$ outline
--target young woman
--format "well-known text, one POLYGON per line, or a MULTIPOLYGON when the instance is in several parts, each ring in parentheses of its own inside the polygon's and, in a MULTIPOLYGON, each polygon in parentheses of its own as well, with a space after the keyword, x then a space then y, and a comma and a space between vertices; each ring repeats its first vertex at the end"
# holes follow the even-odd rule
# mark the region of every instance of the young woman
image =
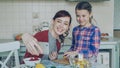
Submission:
POLYGON ((92 14, 92 7, 90 3, 84 1, 79 3, 78 3, 75 8, 76 18, 76 19, 79 24, 79 25, 73 28, 72 35, 72 45, 70 49, 68 50, 70 51, 65 52, 64 56, 68 57, 72 55, 76 56, 76 55, 81 53, 82 55, 83 53, 83 57, 87 59, 93 57, 96 59, 97 56, 99 51, 100 43, 100 38, 101 36, 100 29, 96 26, 92 24, 93 15, 92 14))
POLYGON ((22 39, 27 49, 27 50, 24 57, 26 58, 27 57, 39 57, 41 58, 53 60, 57 58, 59 50, 60 50, 62 42, 63 43, 64 43, 64 39, 67 35, 68 34, 71 23, 71 15, 69 14, 70 13, 64 10, 61 10, 57 12, 53 18, 51 24, 52 25, 50 29, 48 30, 47 30, 40 32, 37 33, 33 36, 27 33, 26 33, 22 35, 22 39), (48 42, 49 44, 49 55, 44 55, 43 53, 44 49, 43 49, 38 45, 41 45, 37 43, 40 42, 48 42))

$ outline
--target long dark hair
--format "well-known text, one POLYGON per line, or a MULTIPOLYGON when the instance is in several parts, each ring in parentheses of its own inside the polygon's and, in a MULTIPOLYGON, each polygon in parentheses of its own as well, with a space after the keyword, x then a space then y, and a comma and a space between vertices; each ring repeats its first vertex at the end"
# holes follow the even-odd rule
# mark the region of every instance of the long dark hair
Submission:
MULTIPOLYGON (((71 17, 70 13, 68 11, 64 10, 61 10, 57 12, 53 18, 54 21, 56 18, 63 17, 70 17, 70 19, 69 26, 70 26, 72 18, 71 17)), ((61 43, 65 43, 64 42, 65 37, 69 34, 69 28, 67 32, 64 33, 66 34, 59 35, 59 37, 61 41, 61 43)))

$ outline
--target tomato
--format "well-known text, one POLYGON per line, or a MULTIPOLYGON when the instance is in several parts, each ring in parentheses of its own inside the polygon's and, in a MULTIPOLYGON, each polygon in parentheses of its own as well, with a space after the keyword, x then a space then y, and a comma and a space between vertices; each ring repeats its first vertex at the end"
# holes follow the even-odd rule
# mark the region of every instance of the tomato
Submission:
POLYGON ((31 57, 30 60, 31 61, 39 60, 39 58, 37 57, 31 57))

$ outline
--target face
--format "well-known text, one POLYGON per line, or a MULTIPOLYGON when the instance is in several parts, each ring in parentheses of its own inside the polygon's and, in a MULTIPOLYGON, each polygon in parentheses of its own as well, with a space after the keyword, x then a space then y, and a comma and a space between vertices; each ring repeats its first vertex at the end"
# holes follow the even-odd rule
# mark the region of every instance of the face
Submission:
POLYGON ((90 20, 91 14, 86 10, 76 10, 76 17, 77 21, 80 25, 84 27, 90 24, 89 18, 90 20))
POLYGON ((70 17, 58 17, 60 18, 55 18, 57 19, 53 20, 53 28, 54 32, 58 35, 61 35, 67 31, 69 27, 70 17))

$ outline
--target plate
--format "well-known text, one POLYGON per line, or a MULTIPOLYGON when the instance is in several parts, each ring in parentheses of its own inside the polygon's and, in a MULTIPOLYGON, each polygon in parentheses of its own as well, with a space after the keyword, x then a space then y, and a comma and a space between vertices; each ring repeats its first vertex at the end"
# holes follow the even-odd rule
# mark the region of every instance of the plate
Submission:
POLYGON ((30 57, 28 58, 23 59, 24 63, 25 61, 25 65, 30 66, 34 66, 38 63, 40 63, 41 59, 41 58, 30 57))

